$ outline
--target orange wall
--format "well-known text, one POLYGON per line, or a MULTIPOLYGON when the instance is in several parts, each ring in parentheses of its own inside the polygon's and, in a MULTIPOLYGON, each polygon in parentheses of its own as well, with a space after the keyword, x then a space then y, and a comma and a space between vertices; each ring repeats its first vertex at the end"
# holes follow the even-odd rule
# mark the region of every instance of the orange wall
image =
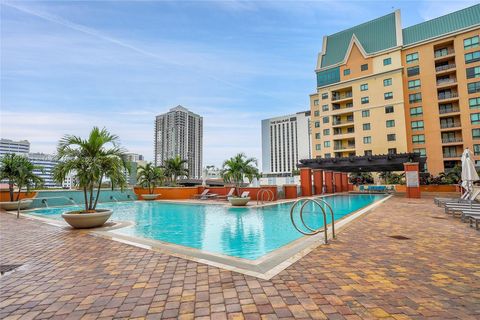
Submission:
MULTIPOLYGON (((458 192, 456 185, 421 185, 420 187, 420 191, 423 192, 458 192)), ((400 192, 406 192, 406 186, 404 185, 395 185, 395 191, 400 192)))
MULTIPOLYGON (((10 195, 8 190, 0 190, 0 201, 2 202, 6 202, 10 201, 10 195)), ((32 192, 28 193, 24 192, 21 192, 20 197, 20 199, 27 198, 32 198, 36 196, 37 194, 37 192, 32 192)), ((17 196, 17 192, 15 192, 14 194, 14 198, 15 200, 17 196)))

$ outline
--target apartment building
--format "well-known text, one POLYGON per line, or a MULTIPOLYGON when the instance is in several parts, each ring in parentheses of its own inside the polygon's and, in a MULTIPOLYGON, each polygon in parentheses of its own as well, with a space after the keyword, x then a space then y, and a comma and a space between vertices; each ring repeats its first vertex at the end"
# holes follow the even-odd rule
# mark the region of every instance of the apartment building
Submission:
POLYGON ((453 168, 460 160, 461 150, 467 146, 474 150, 476 160, 480 160, 480 92, 480 49, 479 45, 480 21, 480 4, 403 29, 399 10, 387 15, 343 31, 324 37, 322 51, 319 55, 317 65, 317 91, 310 96, 312 116, 312 152, 314 157, 337 157, 408 152, 417 152, 427 156, 427 170, 434 174, 453 168))
POLYGON ((30 151, 30 142, 26 140, 14 141, 15 140, 6 139, 2 138, 1 140, 0 138, 0 158, 4 156, 6 154, 16 154, 20 155, 27 156, 30 151))

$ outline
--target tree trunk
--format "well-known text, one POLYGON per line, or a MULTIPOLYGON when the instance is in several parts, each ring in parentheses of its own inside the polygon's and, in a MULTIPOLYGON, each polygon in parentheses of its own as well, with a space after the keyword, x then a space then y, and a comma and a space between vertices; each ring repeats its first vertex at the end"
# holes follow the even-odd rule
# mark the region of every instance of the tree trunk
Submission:
POLYGON ((93 203, 93 192, 94 186, 92 182, 89 186, 90 197, 89 200, 88 210, 91 210, 93 203))
POLYGON ((21 191, 22 187, 20 184, 18 187, 18 191, 16 199, 16 201, 19 201, 21 191))
POLYGON ((84 195, 85 205, 85 209, 87 212, 88 208, 88 202, 87 191, 87 187, 85 186, 83 187, 84 191, 84 195))
POLYGON ((9 185, 10 201, 13 202, 14 200, 14 183, 10 181, 9 180, 9 185))
POLYGON ((103 174, 100 178, 99 182, 96 196, 95 201, 95 202, 92 209, 95 210, 98 202, 101 186, 103 178, 103 174))

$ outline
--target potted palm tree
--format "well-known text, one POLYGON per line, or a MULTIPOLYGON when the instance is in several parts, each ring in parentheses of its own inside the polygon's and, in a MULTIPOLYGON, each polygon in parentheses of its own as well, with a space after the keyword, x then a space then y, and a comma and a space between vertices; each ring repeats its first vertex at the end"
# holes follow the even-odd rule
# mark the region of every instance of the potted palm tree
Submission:
POLYGON ((102 182, 108 178, 122 188, 125 184, 126 180, 121 178, 128 169, 127 167, 125 151, 120 147, 118 136, 110 133, 105 129, 100 129, 94 126, 87 139, 72 135, 65 135, 59 142, 57 149, 57 155, 59 162, 55 167, 53 172, 54 178, 58 181, 63 181, 67 175, 73 174, 78 185, 83 190, 85 206, 83 210, 68 212, 62 214, 62 216, 68 224, 75 228, 90 228, 102 226, 108 220, 112 214, 112 210, 108 209, 97 209, 98 200, 100 195, 102 182))
POLYGON ((143 194, 142 197, 145 200, 155 200, 160 194, 154 194, 155 187, 162 184, 165 177, 163 169, 159 167, 155 167, 152 163, 148 163, 144 166, 139 166, 137 172, 138 172, 137 179, 138 183, 143 187, 148 189, 148 194, 143 194))
POLYGON ((259 178, 260 176, 257 167, 256 169, 257 161, 255 158, 247 158, 244 153, 240 153, 229 159, 224 161, 221 174, 225 182, 233 184, 236 190, 236 196, 232 196, 228 198, 229 201, 232 206, 245 206, 251 198, 249 197, 240 197, 240 188, 243 184, 245 177, 251 183, 254 178, 259 178))
POLYGON ((0 207, 6 210, 26 209, 32 202, 32 200, 24 200, 20 201, 20 196, 23 189, 26 188, 28 194, 32 186, 37 186, 43 184, 43 179, 34 173, 34 169, 39 169, 31 163, 26 157, 14 154, 7 154, 0 160, 0 180, 7 180, 9 188, 9 197, 10 201, 0 202, 0 207), (14 187, 17 186, 18 191, 16 197, 15 197, 14 187))
POLYGON ((185 168, 185 164, 187 163, 187 160, 181 159, 181 157, 177 155, 176 157, 168 159, 165 161, 164 166, 165 176, 169 177, 171 182, 173 186, 177 185, 177 182, 179 177, 188 176, 189 172, 187 168, 185 168))

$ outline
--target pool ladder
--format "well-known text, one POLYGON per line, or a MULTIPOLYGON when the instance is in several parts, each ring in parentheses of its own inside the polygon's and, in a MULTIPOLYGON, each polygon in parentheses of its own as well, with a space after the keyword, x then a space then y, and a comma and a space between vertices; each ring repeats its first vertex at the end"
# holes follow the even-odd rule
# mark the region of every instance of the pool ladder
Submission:
POLYGON ((325 243, 328 243, 328 237, 327 214, 325 209, 322 205, 324 203, 329 210, 331 215, 331 219, 332 237, 335 238, 335 228, 334 213, 332 207, 326 201, 321 198, 309 198, 307 199, 300 199, 294 202, 290 210, 290 215, 291 221, 296 230, 304 235, 312 236, 317 234, 323 231, 324 233, 325 243), (315 229, 310 228, 305 222, 303 216, 303 211, 305 207, 308 203, 313 203, 319 207, 320 207, 323 217, 323 228, 315 229), (294 217, 294 211, 297 205, 302 202, 304 202, 300 208, 300 219, 304 227, 311 232, 306 232, 300 229, 295 222, 294 217))
POLYGON ((257 205, 258 205, 260 201, 262 204, 266 201, 270 202, 275 200, 275 197, 273 191, 269 189, 262 189, 258 192, 257 197, 257 205), (265 197, 265 196, 267 196, 266 200, 265 197))

